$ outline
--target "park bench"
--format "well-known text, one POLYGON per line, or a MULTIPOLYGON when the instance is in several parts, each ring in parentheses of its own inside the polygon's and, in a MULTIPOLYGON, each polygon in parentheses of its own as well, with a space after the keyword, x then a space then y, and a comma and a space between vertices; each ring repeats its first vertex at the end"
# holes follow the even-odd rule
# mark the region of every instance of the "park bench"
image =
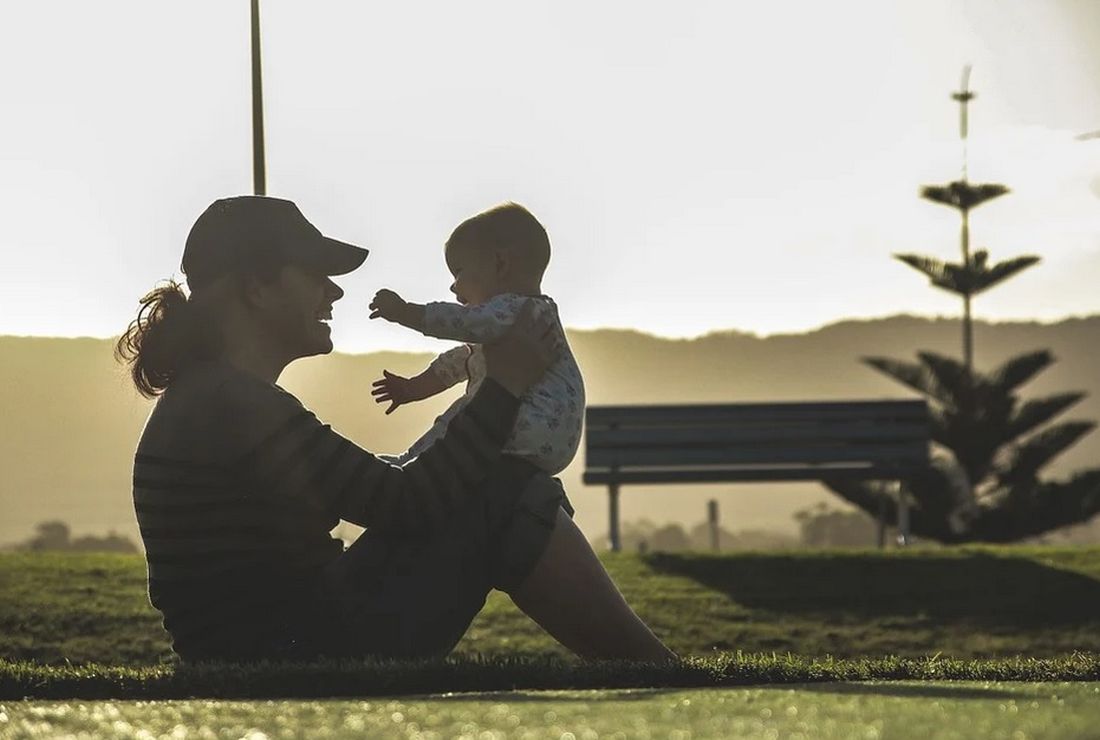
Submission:
POLYGON ((680 405, 590 406, 586 412, 586 456, 583 483, 608 486, 611 548, 620 550, 619 513, 619 490, 625 484, 705 483, 748 481, 801 481, 841 478, 893 481, 897 487, 899 543, 905 544, 909 536, 908 508, 903 482, 929 463, 929 418, 924 400, 875 400, 871 401, 749 403, 710 405, 680 405))

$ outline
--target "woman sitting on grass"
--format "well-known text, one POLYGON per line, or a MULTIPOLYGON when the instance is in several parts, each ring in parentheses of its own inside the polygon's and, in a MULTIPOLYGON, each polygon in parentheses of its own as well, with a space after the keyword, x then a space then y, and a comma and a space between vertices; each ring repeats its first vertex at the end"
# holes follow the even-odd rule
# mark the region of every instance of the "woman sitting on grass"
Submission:
POLYGON ((158 399, 137 446, 134 470, 134 503, 147 557, 150 600, 162 614, 175 651, 186 660, 300 659, 321 656, 431 657, 452 651, 493 588, 507 592, 519 607, 567 648, 582 656, 657 661, 674 657, 627 605, 578 529, 561 508, 563 493, 558 481, 502 455, 523 393, 555 359, 551 327, 525 310, 505 337, 485 349, 488 380, 432 447, 402 467, 387 464, 330 429, 275 382, 294 359, 332 352, 329 325, 333 305, 344 293, 328 276, 346 274, 361 265, 368 251, 321 236, 290 201, 242 196, 215 202, 198 218, 187 239, 182 262, 190 296, 173 281, 149 293, 117 348, 141 394, 158 399), (341 519, 368 528, 347 551, 329 533, 341 519))

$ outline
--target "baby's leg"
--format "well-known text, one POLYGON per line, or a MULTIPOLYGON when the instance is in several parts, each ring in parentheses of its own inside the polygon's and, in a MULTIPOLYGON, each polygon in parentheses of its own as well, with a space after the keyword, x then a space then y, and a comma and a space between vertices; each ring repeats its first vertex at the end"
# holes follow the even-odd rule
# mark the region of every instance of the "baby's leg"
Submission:
POLYGON ((567 648, 584 657, 658 662, 676 659, 676 655, 662 643, 628 605, 580 531, 569 516, 559 509, 556 523, 546 548, 529 575, 510 595, 518 607, 567 648))

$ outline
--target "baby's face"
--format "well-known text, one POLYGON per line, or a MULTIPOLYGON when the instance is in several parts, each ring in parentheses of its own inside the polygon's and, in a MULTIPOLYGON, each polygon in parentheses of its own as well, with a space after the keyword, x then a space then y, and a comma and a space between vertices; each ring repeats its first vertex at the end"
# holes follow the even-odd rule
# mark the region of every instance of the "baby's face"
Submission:
POLYGON ((500 279, 498 274, 496 255, 492 251, 456 245, 447 247, 445 256, 448 267, 454 277, 454 281, 450 288, 460 303, 475 305, 483 303, 500 293, 500 279))

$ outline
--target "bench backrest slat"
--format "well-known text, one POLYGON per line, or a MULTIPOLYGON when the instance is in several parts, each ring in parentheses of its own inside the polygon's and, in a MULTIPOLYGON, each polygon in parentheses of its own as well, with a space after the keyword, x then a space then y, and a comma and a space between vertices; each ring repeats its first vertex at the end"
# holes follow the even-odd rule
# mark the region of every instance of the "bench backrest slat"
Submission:
POLYGON ((585 484, 637 483, 641 484, 674 483, 704 483, 750 481, 800 481, 847 478, 889 480, 907 477, 925 466, 919 465, 872 465, 862 464, 737 466, 727 467, 706 466, 702 467, 678 466, 669 469, 657 467, 638 469, 590 469, 583 473, 582 479, 585 484))
POLYGON ((923 421, 927 419, 927 410, 922 401, 845 401, 841 402, 806 402, 694 405, 589 406, 586 413, 586 422, 589 428, 598 428, 613 424, 622 427, 693 425, 725 425, 755 420, 771 423, 802 420, 823 421, 864 420, 869 419, 923 421))
POLYGON ((737 445, 765 446, 771 444, 788 446, 793 443, 812 443, 824 440, 851 443, 897 443, 909 441, 922 441, 927 439, 927 424, 908 422, 890 424, 846 421, 835 424, 794 423, 769 425, 757 422, 726 427, 674 426, 667 427, 589 428, 587 432, 588 449, 629 446, 634 448, 680 446, 709 447, 737 445))
POLYGON ((686 447, 644 448, 602 448, 590 450, 586 459, 589 467, 663 467, 675 465, 695 466, 704 465, 867 462, 872 463, 895 461, 916 463, 927 457, 926 449, 920 443, 879 445, 822 445, 794 447, 760 446, 702 448, 686 447))
POLYGON ((923 400, 888 401, 794 402, 699 405, 605 406, 590 407, 586 414, 586 477, 605 471, 629 472, 632 479, 643 480, 650 469, 664 481, 674 479, 677 467, 698 476, 700 469, 714 468, 717 475, 737 476, 742 469, 749 475, 767 475, 769 467, 805 470, 808 478, 815 477, 814 466, 841 465, 857 470, 865 467, 870 476, 882 470, 916 469, 928 463, 928 410, 923 400))

